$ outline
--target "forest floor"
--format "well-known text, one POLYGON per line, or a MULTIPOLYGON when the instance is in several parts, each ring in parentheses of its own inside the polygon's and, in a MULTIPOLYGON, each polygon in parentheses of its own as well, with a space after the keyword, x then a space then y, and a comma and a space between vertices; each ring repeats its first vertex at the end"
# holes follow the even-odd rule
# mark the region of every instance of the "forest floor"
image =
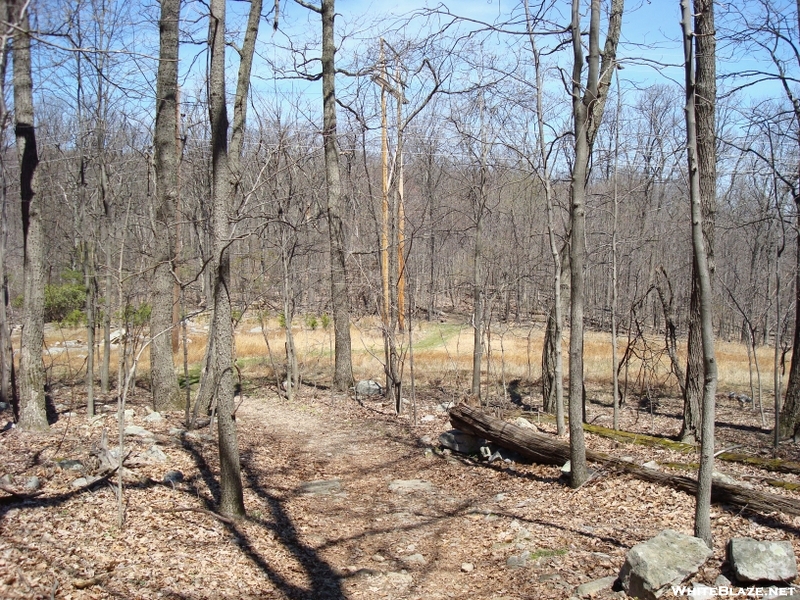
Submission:
MULTIPOLYGON (((247 598, 336 599, 562 599, 572 597, 579 584, 618 574, 628 549, 667 528, 693 533, 694 500, 686 494, 603 470, 579 490, 569 488, 557 467, 502 461, 489 462, 441 452, 436 439, 450 424, 440 405, 450 399, 435 390, 417 390, 417 426, 410 415, 396 417, 391 406, 381 399, 358 403, 350 397, 306 387, 291 403, 270 392, 247 392, 237 412, 247 518, 233 523, 214 515, 218 471, 216 432, 210 427, 191 432, 182 430, 182 413, 167 413, 161 422, 144 422, 148 393, 139 390, 128 406, 136 413, 127 423, 147 427, 153 437, 126 436, 130 467, 124 492, 125 526, 118 527, 117 493, 107 481, 77 489, 72 483, 93 465, 91 454, 105 427, 113 444, 118 435, 114 400, 100 401, 102 416, 89 424, 78 388, 63 387, 52 392, 58 416, 47 435, 24 434, 13 428, 0 433, 0 474, 12 488, 38 476, 42 486, 40 496, 23 500, 0 493, 0 597, 80 599, 118 598, 225 599, 247 598), (423 480, 431 485, 412 491, 392 490, 396 480, 423 480), (303 485, 319 480, 339 482, 317 494, 303 485), (176 470, 184 474, 181 482, 164 483, 165 473, 176 470), (523 567, 509 566, 509 557, 528 554, 523 567), (154 443, 163 450, 167 460, 150 450, 154 443)), ((800 555, 800 518, 735 513, 717 505, 711 509, 715 553, 693 580, 711 585, 728 570, 724 546, 732 536, 790 540, 800 555)), ((769 433, 761 429, 759 414, 721 396, 718 411, 718 448, 742 444, 738 450, 771 457, 769 433)), ((653 413, 627 406, 622 412, 622 428, 631 431, 677 434, 681 405, 665 399, 653 413)), ((587 434, 587 447, 641 463, 693 462, 697 457, 665 449, 626 444, 587 434)), ((768 473, 748 466, 720 463, 718 469, 757 488, 777 494, 798 494, 765 485, 769 477, 800 483, 798 476, 768 473)), ((608 426, 610 407, 589 393, 588 419, 608 426)), ((528 418, 544 432, 555 430, 523 402, 528 418)), ((800 457, 796 445, 782 445, 781 457, 794 460, 800 457)), ((624 593, 606 589, 595 598, 625 598, 624 593)))

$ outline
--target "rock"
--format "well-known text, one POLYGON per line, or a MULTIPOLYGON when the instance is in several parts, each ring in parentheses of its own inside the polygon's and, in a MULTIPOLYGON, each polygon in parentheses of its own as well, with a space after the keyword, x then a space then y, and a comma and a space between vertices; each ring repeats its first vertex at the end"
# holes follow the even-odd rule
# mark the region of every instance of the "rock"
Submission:
POLYGON ((305 494, 316 495, 314 496, 334 494, 341 491, 342 487, 339 479, 333 479, 331 480, 319 480, 308 482, 301 484, 300 489, 301 493, 305 494))
POLYGON ((143 454, 144 459, 148 462, 153 463, 165 463, 168 459, 167 455, 165 454, 159 446, 154 444, 145 452, 143 454))
POLYGON ((14 484, 14 479, 12 475, 8 474, 4 474, 0 479, 0 484, 8 486, 13 486, 14 484))
POLYGON ((523 568, 527 566, 527 561, 530 555, 530 552, 526 551, 519 555, 513 555, 508 558, 506 562, 507 567, 511 569, 523 568))
POLYGON ((408 565, 423 565, 427 564, 427 561, 422 554, 417 553, 401 558, 402 562, 408 565))
POLYGON ((517 417, 513 422, 516 426, 526 429, 537 429, 535 425, 528 420, 523 417, 517 417))
POLYGON ((745 583, 768 582, 778 582, 787 583, 793 580, 798 575, 797 564, 791 542, 787 541, 761 541, 750 538, 733 538, 727 545, 727 556, 737 580, 745 583))
POLYGON ((4 402, 0 402, 0 412, 8 409, 10 406, 8 403, 4 402))
POLYGON ((725 473, 715 471, 712 475, 713 482, 717 482, 749 489, 753 489, 753 486, 747 482, 740 481, 725 473))
POLYGON ((718 588, 721 587, 731 587, 731 582, 728 578, 721 574, 715 579, 714 586, 718 588))
POLYGON ((429 446, 433 444, 433 441, 430 435, 424 435, 419 438, 419 443, 426 446, 429 446))
POLYGON ((461 567, 461 571, 467 573, 471 573, 474 569, 474 567, 472 563, 464 562, 466 563, 462 563, 461 567))
POLYGON ((80 460, 66 459, 56 461, 56 465, 62 470, 76 471, 80 471, 84 469, 84 464, 80 460))
POLYGON ((186 433, 186 429, 178 427, 173 428, 169 429, 168 434, 171 436, 175 436, 179 437, 186 433))
POLYGON ((679 585, 696 573, 713 552, 701 539, 667 529, 648 541, 636 545, 629 551, 619 576, 623 588, 628 595, 644 600, 653 600, 659 597, 673 585, 679 585))
POLYGON ((578 596, 593 596, 601 591, 611 588, 617 579, 615 576, 610 576, 582 584, 577 587, 575 593, 578 596))
POLYGON ((571 461, 568 460, 561 468, 560 470, 562 474, 563 475, 567 475, 571 473, 571 461))
POLYGON ((451 402, 447 402, 445 403, 441 403, 436 406, 435 410, 439 413, 448 413, 451 408, 455 406, 455 403, 451 402))
POLYGON ((355 387, 355 392, 357 396, 376 396, 383 395, 383 388, 380 383, 373 380, 360 380, 355 387))
POLYGON ((41 488, 41 484, 40 479, 36 476, 32 476, 27 479, 24 488, 25 490, 30 492, 39 490, 41 488))
POLYGON ((125 427, 124 432, 125 435, 143 437, 153 437, 153 433, 147 430, 142 427, 134 425, 130 425, 125 427))
POLYGON ((170 470, 165 474, 163 478, 163 482, 167 484, 173 484, 182 482, 184 479, 184 474, 177 470, 170 470))
POLYGON ((127 421, 128 420, 135 418, 136 414, 134 410, 132 409, 126 409, 124 412, 124 417, 127 421))
POLYGON ((430 493, 435 491, 435 489, 431 483, 424 480, 413 479, 411 480, 395 480, 389 483, 389 490, 396 493, 404 493, 419 492, 430 493))
POLYGON ((90 476, 85 476, 87 477, 82 477, 75 480, 70 483, 71 487, 75 488, 79 488, 89 486, 101 479, 100 477, 90 476))
POLYGON ((478 453, 482 444, 482 440, 473 435, 465 433, 458 430, 454 429, 443 433, 439 436, 439 443, 443 446, 457 452, 465 454, 473 454, 478 453))
POLYGON ((386 558, 380 554, 378 553, 377 553, 372 556, 372 560, 373 560, 377 562, 385 562, 386 558))
POLYGON ((427 414, 420 419, 420 422, 431 422, 435 420, 437 418, 433 415, 427 414))
POLYGON ((641 465, 645 468, 656 470, 659 470, 659 466, 657 462, 655 461, 650 461, 641 465))
POLYGON ((152 423, 156 423, 160 422, 164 420, 162 416, 159 412, 154 411, 149 414, 143 418, 144 422, 152 423))

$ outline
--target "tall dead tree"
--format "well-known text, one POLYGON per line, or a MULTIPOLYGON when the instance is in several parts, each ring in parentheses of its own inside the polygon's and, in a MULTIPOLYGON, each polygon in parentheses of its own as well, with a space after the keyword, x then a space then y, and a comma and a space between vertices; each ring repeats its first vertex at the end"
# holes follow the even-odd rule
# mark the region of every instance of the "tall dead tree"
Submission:
POLYGON ((571 486, 578 487, 588 479, 582 423, 583 417, 583 337, 584 291, 586 255, 585 230, 587 181, 593 145, 602 117, 612 76, 617 66, 616 51, 620 35, 624 0, 611 0, 607 32, 601 60, 600 41, 601 0, 590 0, 589 55, 585 59, 581 37, 580 0, 572 0, 571 22, 570 26, 573 52, 573 66, 571 87, 574 129, 574 150, 575 154, 570 186, 571 205, 570 210, 570 315, 569 374, 569 427, 571 454, 571 486), (586 85, 582 84, 583 63, 588 63, 586 85))
POLYGON ((39 161, 35 133, 31 64, 31 37, 27 2, 12 0, 8 4, 9 22, 18 23, 13 38, 13 72, 15 131, 19 169, 23 234, 24 286, 23 321, 20 352, 20 404, 19 425, 22 429, 43 431, 48 429, 45 400, 45 374, 42 356, 44 337, 44 286, 43 269, 44 259, 43 200, 37 185, 37 169, 39 161))

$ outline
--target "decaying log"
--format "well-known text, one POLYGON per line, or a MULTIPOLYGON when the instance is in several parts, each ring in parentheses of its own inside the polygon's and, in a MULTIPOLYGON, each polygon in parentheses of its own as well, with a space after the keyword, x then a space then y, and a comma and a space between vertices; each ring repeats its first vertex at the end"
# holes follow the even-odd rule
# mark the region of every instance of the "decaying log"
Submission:
MULTIPOLYGON (((540 464, 563 465, 569 458, 569 446, 567 442, 503 421, 471 407, 463 405, 450 409, 450 422, 454 427, 490 441, 540 464)), ((800 501, 784 496, 762 492, 714 480, 712 487, 712 502, 763 513, 779 512, 800 517, 800 501)), ((696 495, 697 481, 688 477, 668 474, 657 470, 639 466, 630 462, 611 457, 603 453, 587 450, 587 460, 617 470, 626 472, 642 480, 672 487, 691 495, 696 495)))

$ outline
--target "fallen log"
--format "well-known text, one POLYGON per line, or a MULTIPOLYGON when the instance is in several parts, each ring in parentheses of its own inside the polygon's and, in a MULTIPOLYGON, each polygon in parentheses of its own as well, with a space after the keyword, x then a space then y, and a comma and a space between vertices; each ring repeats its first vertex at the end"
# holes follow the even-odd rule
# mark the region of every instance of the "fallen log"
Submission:
MULTIPOLYGON (((644 434, 611 429, 600 425, 584 423, 582 428, 588 432, 623 443, 627 443, 664 448, 678 452, 690 454, 696 453, 700 450, 698 445, 676 441, 672 439, 644 434)), ((771 471, 795 474, 800 474, 800 462, 774 458, 769 458, 728 451, 716 455, 717 460, 744 464, 771 471)), ((539 413, 536 418, 548 422, 555 423, 555 416, 545 413, 539 413)), ((530 418, 530 414, 523 411, 514 411, 512 415, 530 418)))
MULTIPOLYGON (((498 419, 471 407, 461 405, 452 409, 449 414, 451 423, 454 427, 490 441, 540 464, 563 465, 569 458, 569 443, 498 419)), ((800 517, 800 501, 788 497, 763 492, 721 482, 715 480, 712 485, 712 502, 729 505, 740 509, 764 513, 779 512, 800 517)), ((644 467, 594 451, 586 450, 587 460, 630 474, 642 480, 672 487, 693 496, 697 493, 697 480, 684 476, 672 475, 644 467)))

